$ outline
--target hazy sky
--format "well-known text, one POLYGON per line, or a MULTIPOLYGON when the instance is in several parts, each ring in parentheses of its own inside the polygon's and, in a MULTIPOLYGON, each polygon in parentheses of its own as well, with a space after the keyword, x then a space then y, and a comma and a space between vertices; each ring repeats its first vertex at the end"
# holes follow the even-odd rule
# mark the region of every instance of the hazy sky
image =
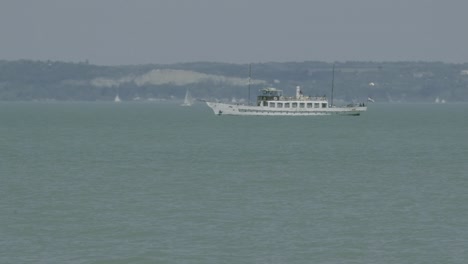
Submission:
POLYGON ((0 0, 0 59, 12 60, 21 59, 71 61, 75 62, 89 60, 90 63, 103 65, 205 61, 244 63, 254 62, 319 60, 324 61, 404 61, 413 60, 455 62, 468 62, 468 0, 462 0, 0 0))

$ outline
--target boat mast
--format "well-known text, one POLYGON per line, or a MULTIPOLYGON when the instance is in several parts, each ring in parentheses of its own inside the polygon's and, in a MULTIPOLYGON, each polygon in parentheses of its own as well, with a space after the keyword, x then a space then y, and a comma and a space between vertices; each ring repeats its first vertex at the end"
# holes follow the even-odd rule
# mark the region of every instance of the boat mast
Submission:
POLYGON ((334 83, 335 67, 335 63, 333 63, 332 79, 331 97, 331 102, 330 107, 334 106, 333 105, 333 101, 334 87, 334 83))
POLYGON ((248 105, 250 105, 250 91, 251 75, 251 64, 249 64, 249 71, 248 86, 248 105))

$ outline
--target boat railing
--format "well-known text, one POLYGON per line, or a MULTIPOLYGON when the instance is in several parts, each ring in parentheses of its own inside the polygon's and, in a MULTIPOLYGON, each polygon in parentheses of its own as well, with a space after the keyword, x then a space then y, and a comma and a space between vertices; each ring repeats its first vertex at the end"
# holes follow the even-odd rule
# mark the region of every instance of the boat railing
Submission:
POLYGON ((327 99, 326 97, 314 96, 308 96, 296 97, 292 96, 290 97, 282 97, 278 98, 281 100, 290 101, 327 101, 327 99))

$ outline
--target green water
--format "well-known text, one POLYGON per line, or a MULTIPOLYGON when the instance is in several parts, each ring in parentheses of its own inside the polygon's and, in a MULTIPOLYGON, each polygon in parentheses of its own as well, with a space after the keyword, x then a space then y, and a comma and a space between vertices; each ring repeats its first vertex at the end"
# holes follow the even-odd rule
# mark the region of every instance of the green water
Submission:
POLYGON ((468 256, 468 104, 372 104, 367 112, 359 117, 255 117, 215 116, 207 106, 182 107, 174 103, 2 103, 0 109, 0 263, 348 263, 466 263, 468 256))

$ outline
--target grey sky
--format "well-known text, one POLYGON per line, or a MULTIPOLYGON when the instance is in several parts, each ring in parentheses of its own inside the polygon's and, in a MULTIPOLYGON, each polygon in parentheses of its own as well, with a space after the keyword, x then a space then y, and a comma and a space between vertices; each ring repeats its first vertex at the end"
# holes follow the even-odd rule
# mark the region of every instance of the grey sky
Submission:
POLYGON ((0 59, 14 60, 19 59, 78 61, 88 60, 92 63, 104 65, 204 61, 243 63, 255 62, 320 60, 325 61, 402 61, 413 60, 455 62, 468 62, 468 0, 283 0, 76 0, 0 0, 0 59))

